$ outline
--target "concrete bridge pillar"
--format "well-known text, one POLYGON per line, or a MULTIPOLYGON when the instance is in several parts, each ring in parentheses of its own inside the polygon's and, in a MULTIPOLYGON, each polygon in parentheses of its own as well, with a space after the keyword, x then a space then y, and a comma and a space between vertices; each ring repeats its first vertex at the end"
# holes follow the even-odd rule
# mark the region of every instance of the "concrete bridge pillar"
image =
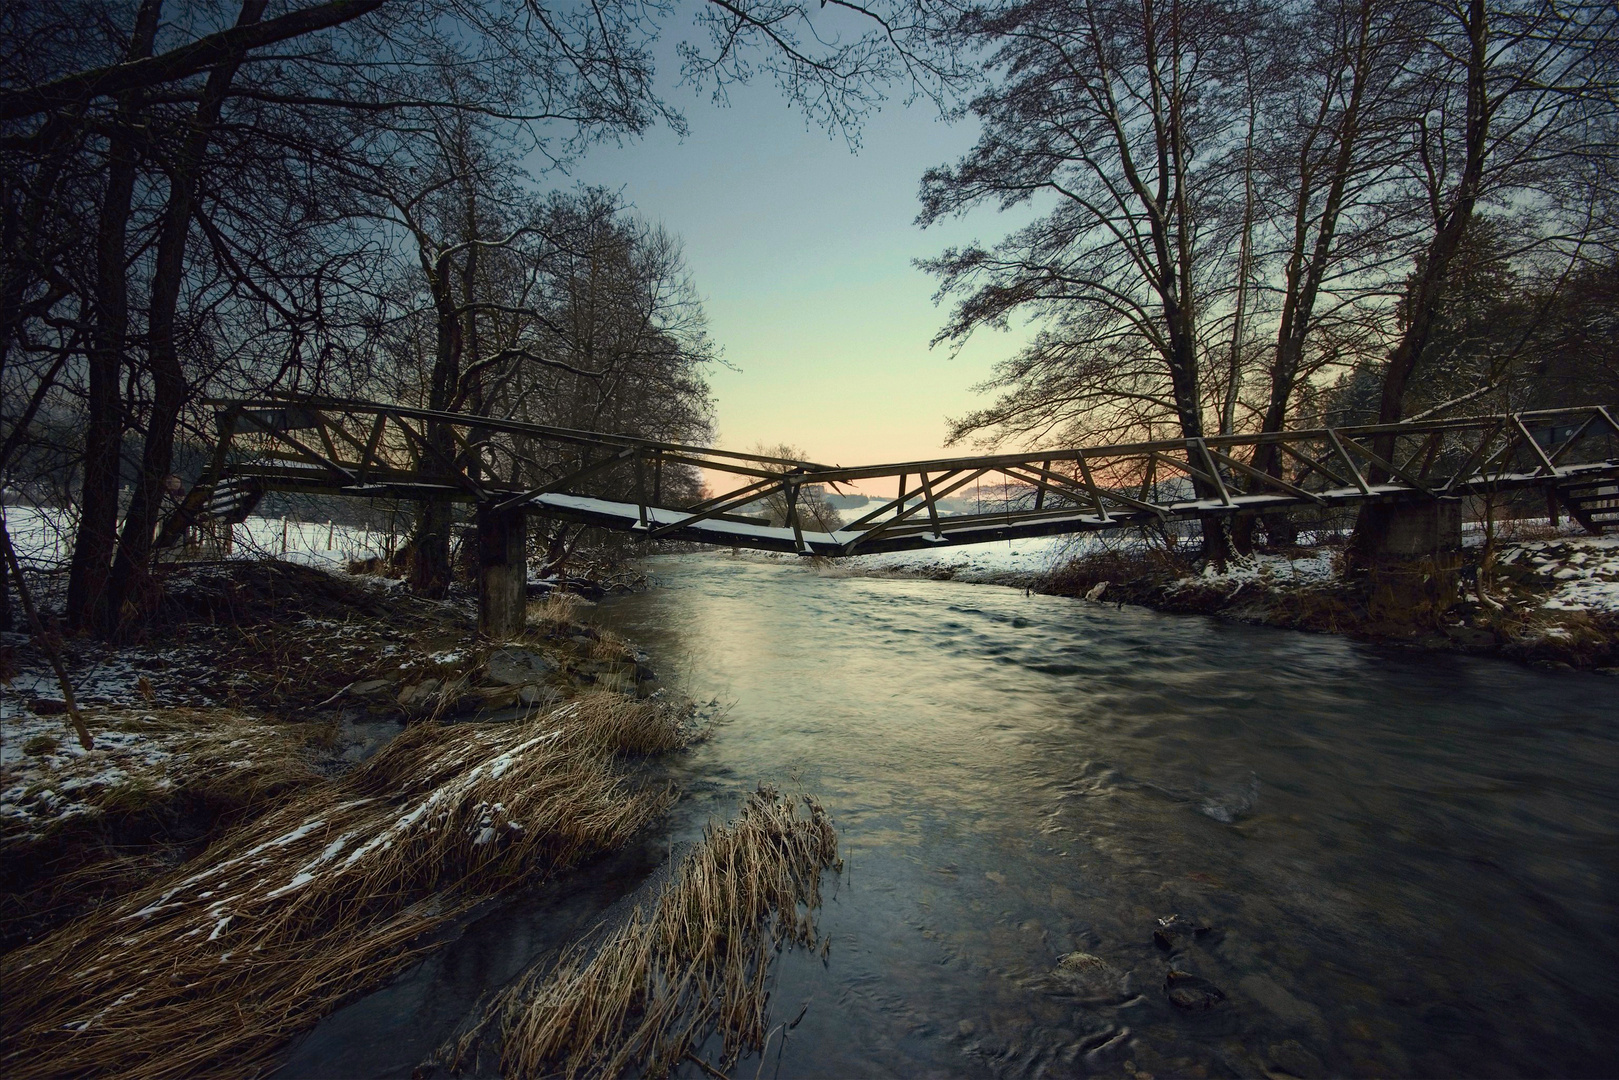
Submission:
POLYGON ((522 508, 498 509, 480 504, 476 511, 479 565, 479 630, 484 636, 497 639, 513 636, 521 631, 524 625, 527 600, 527 516, 522 508))
POLYGON ((1459 596, 1459 574, 1462 558, 1461 527, 1462 507, 1459 499, 1367 504, 1362 510, 1352 545, 1352 558, 1368 575, 1370 615, 1404 625, 1427 622, 1454 604, 1459 596))
POLYGON ((1356 525, 1358 532, 1363 525, 1369 526, 1365 553, 1373 558, 1412 558, 1429 557, 1461 550, 1461 502, 1458 498, 1409 502, 1370 504, 1362 511, 1363 522, 1356 525))

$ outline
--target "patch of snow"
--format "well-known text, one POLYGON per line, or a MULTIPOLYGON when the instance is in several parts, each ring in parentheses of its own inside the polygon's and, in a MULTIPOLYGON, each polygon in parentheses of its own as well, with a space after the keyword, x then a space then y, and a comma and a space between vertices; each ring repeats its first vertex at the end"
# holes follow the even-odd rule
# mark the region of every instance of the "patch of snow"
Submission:
POLYGON ((947 572, 957 579, 968 581, 1027 575, 1031 577, 1047 573, 1076 556, 1105 549, 1096 536, 1075 536, 1036 537, 929 549, 851 556, 835 561, 835 568, 857 573, 933 574, 947 572))
POLYGON ((1236 583, 1240 585, 1259 584, 1269 587, 1294 587, 1321 583, 1330 580, 1334 573, 1334 552, 1330 549, 1316 549, 1301 557, 1276 554, 1257 553, 1231 560, 1222 573, 1211 564, 1205 567, 1201 579, 1185 578, 1178 585, 1195 581, 1236 583))
POLYGON ((1541 604, 1547 610, 1619 613, 1619 536, 1583 536, 1522 543, 1504 550, 1499 558, 1501 562, 1511 565, 1525 565, 1537 575, 1546 578, 1557 585, 1541 604))
POLYGON ((265 894, 265 899, 272 899, 296 890, 315 880, 315 875, 304 870, 299 870, 288 883, 265 894))

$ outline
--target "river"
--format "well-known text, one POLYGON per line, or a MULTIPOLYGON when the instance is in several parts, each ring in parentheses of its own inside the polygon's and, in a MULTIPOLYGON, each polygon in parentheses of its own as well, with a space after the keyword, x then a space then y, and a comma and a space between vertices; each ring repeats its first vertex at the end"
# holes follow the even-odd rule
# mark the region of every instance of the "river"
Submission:
POLYGON ((834 816, 846 862, 819 915, 830 955, 787 952, 777 964, 774 1017, 799 1024, 771 1045, 763 1076, 1310 1075, 1612 1075, 1619 1050, 1619 682, 1605 675, 1542 672, 1504 663, 948 582, 854 577, 795 563, 691 554, 652 561, 657 587, 599 605, 595 619, 642 644, 666 683, 727 706, 713 736, 671 766, 685 797, 664 831, 636 852, 594 869, 584 888, 555 889, 492 913, 402 982, 336 1014, 301 1043, 284 1075, 400 1075, 477 997, 591 922, 676 843, 691 840, 761 781, 818 795, 834 816), (1176 983, 1225 995, 1209 1010, 1177 1009, 1165 992, 1170 967, 1199 977, 1176 983), (1160 918, 1177 914, 1210 930, 1183 937, 1173 958, 1152 937, 1160 918), (1076 984, 1056 970, 1074 952, 1108 978, 1076 984))

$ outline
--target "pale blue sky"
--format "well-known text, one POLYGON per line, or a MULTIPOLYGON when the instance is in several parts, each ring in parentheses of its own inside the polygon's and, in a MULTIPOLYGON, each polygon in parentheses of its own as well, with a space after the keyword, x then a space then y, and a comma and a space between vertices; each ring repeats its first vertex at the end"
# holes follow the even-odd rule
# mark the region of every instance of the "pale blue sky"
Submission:
POLYGON ((930 104, 893 101, 867 121, 860 151, 806 123, 767 80, 732 90, 730 107, 719 107, 685 87, 669 91, 670 100, 687 115, 691 132, 683 142, 664 128, 627 145, 596 147, 572 173, 578 181, 620 189, 638 212, 680 236, 709 317, 711 333, 737 371, 713 370, 719 446, 745 450, 758 442, 795 444, 813 460, 848 465, 939 456, 944 451, 945 416, 964 413, 978 400, 968 388, 987 377, 993 362, 1017 348, 1021 335, 984 332, 953 358, 949 346, 927 347, 947 311, 932 304, 935 281, 910 261, 976 237, 990 243, 1027 217, 986 211, 924 231, 915 225, 918 183, 925 168, 957 158, 974 140, 971 125, 945 125, 930 104))

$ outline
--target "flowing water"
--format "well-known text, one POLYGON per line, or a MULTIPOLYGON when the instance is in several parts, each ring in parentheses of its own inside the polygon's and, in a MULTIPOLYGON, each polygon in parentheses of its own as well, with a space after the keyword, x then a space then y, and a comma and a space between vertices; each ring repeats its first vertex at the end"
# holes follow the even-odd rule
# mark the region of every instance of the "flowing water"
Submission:
POLYGON ((1520 666, 946 582, 849 577, 800 565, 693 554, 654 561, 658 588, 601 604, 596 619, 642 644, 667 683, 730 706, 713 737, 672 766, 686 799, 646 850, 608 861, 578 885, 502 908, 401 983, 334 1016, 300 1045, 285 1075, 401 1075, 474 999, 585 926, 638 881, 672 843, 691 840, 761 781, 818 795, 835 817, 846 863, 819 916, 830 954, 785 953, 774 976, 774 1021, 799 1023, 733 1076, 1104 1075, 1612 1075, 1619 1062, 1619 687, 1612 676, 1536 672, 1520 666), (1174 953, 1153 941, 1159 918, 1177 914, 1210 930, 1177 938, 1174 953), (1186 1010, 1169 1001, 1170 969, 1198 976, 1173 983, 1215 1007, 1186 1010))

